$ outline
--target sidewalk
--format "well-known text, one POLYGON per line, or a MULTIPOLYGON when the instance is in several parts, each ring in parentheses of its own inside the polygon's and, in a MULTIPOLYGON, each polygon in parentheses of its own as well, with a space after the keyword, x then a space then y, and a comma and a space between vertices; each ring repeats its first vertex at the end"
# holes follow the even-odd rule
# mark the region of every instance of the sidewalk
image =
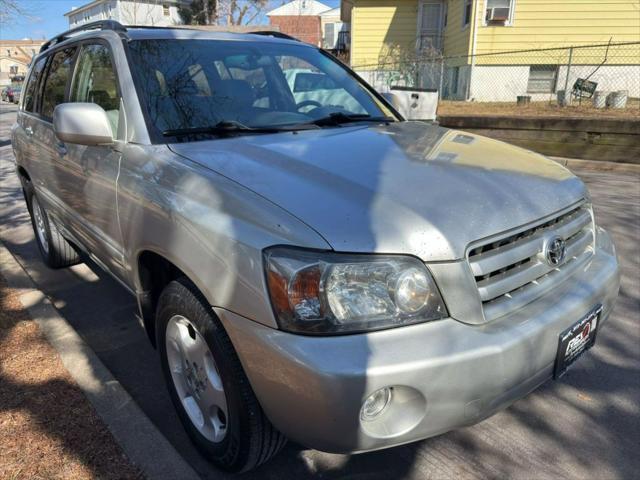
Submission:
POLYGON ((20 302, 18 290, 8 287, 6 280, 0 274, 0 386, 0 478, 128 479, 144 477, 124 454, 81 390, 64 367, 58 354, 45 339, 36 323, 29 316, 20 302))

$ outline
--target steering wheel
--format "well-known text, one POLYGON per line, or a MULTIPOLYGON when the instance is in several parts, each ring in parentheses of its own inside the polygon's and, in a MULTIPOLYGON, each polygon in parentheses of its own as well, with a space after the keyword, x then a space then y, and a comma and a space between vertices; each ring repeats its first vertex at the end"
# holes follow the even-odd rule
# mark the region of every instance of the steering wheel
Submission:
POLYGON ((297 111, 305 107, 312 106, 318 108, 322 107, 322 104, 316 101, 312 100, 305 100, 295 105, 297 111))

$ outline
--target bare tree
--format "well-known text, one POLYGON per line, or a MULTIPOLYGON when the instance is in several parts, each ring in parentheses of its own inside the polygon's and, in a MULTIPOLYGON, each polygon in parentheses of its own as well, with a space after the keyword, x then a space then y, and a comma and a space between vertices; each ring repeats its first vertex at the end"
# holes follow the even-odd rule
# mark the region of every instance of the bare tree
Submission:
POLYGON ((188 4, 179 6, 178 9, 179 14, 185 24, 190 25, 203 25, 216 24, 218 20, 218 4, 217 0, 194 0, 188 4))
POLYGON ((387 86, 396 85, 415 87, 426 87, 437 88, 442 73, 443 63, 442 51, 430 45, 421 46, 418 38, 406 44, 385 44, 379 54, 377 70, 379 76, 384 77, 384 82, 387 86))
POLYGON ((268 4, 268 0, 222 0, 223 4, 226 4, 225 20, 227 25, 249 25, 255 21, 258 16, 263 13, 265 8, 268 4))
POLYGON ((0 24, 20 19, 29 19, 33 17, 32 12, 26 8, 21 0, 0 0, 0 24))
POLYGON ((251 25, 263 12, 268 3, 268 0, 194 0, 188 5, 180 7, 179 12, 185 24, 200 25, 212 24, 233 25, 251 25))

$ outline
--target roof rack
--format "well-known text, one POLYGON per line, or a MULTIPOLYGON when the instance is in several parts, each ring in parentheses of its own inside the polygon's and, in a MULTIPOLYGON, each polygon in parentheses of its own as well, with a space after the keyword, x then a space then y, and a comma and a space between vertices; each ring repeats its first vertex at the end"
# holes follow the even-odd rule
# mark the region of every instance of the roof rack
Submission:
POLYGON ((271 36, 275 38, 287 39, 290 40, 297 41, 299 42, 300 40, 294 37, 284 33, 277 31, 248 31, 247 34, 259 35, 266 36, 271 36))
POLYGON ((40 54, 56 44, 68 39, 73 34, 80 32, 94 30, 110 30, 126 34, 127 30, 123 25, 116 21, 112 20, 102 20, 88 23, 64 32, 54 37, 43 45, 40 50, 40 54))

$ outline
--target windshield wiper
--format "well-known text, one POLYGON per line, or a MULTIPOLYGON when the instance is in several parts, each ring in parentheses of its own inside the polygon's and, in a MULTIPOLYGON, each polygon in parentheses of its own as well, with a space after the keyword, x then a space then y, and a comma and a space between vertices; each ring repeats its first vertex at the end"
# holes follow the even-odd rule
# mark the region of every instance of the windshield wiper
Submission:
POLYGON ((350 123, 359 122, 373 122, 377 123, 384 122, 392 122, 396 119, 386 116, 372 116, 368 114, 348 114, 341 112, 334 112, 325 117, 314 120, 309 123, 320 126, 333 126, 350 123))
POLYGON ((182 128, 176 129, 169 129, 162 132, 162 136, 180 136, 204 134, 208 134, 221 135, 239 133, 274 133, 294 130, 298 129, 289 126, 285 127, 252 127, 245 125, 240 122, 232 120, 223 120, 211 126, 182 128))

